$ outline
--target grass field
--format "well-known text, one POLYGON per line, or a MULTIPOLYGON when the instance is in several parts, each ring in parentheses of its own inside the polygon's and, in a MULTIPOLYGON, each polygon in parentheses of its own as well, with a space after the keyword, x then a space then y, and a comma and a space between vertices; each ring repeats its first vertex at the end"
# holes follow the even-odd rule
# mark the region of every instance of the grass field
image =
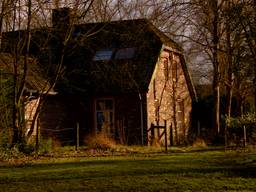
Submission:
POLYGON ((27 191, 46 191, 50 192, 75 191, 134 191, 138 192, 159 191, 174 191, 187 192, 191 191, 195 192, 202 191, 256 191, 256 152, 243 152, 234 151, 226 152, 219 150, 194 150, 185 152, 179 151, 166 153, 128 153, 124 155, 114 156, 104 156, 93 157, 83 156, 82 153, 78 156, 70 157, 58 156, 60 157, 40 157, 37 159, 27 159, 22 163, 16 164, 0 163, 0 191, 6 192, 27 191))

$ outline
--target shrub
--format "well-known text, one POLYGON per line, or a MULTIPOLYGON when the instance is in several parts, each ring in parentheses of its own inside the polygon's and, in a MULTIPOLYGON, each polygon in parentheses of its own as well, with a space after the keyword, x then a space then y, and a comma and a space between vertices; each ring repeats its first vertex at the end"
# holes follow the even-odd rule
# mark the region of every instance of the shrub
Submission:
POLYGON ((20 147, 19 145, 15 145, 11 148, 1 148, 0 151, 0 160, 4 160, 17 159, 24 157, 25 155, 24 153, 20 151, 20 147))
POLYGON ((207 147, 207 144, 204 139, 200 138, 198 138, 193 142, 192 146, 195 147, 207 147))
POLYGON ((249 113, 240 117, 232 118, 225 118, 225 122, 228 126, 228 135, 229 135, 236 138, 236 140, 241 140, 241 138, 243 138, 244 131, 244 127, 246 128, 246 132, 248 140, 250 140, 253 142, 255 142, 256 137, 256 113, 249 113))
POLYGON ((53 142, 51 138, 47 139, 44 139, 39 142, 38 154, 46 154, 52 151, 53 147, 53 142))
POLYGON ((86 137, 85 140, 86 145, 90 148, 100 150, 108 150, 115 149, 116 147, 116 142, 109 136, 105 133, 103 132, 101 132, 97 134, 92 134, 86 137))
POLYGON ((6 129, 2 129, 4 130, 0 131, 0 149, 3 148, 9 148, 10 147, 9 144, 9 134, 7 130, 6 129))
POLYGON ((34 146, 29 144, 28 144, 24 141, 20 143, 14 144, 16 145, 11 146, 9 142, 9 134, 7 129, 5 129, 0 132, 0 159, 4 160, 20 158, 25 156, 27 155, 31 155, 34 151, 34 146))

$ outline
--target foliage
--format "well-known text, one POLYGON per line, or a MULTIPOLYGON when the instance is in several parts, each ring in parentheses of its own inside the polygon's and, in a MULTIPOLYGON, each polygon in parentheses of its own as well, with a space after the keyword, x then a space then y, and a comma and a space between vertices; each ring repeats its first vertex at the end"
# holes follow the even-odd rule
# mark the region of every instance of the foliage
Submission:
POLYGON ((232 118, 226 118, 226 124, 228 124, 230 128, 231 127, 237 128, 245 126, 252 126, 256 124, 256 113, 248 113, 246 114, 241 116, 241 117, 234 118, 230 117, 232 118))
POLYGON ((5 153, 5 149, 8 149, 10 146, 10 135, 11 133, 10 128, 12 125, 12 104, 11 106, 12 98, 13 87, 12 84, 12 79, 10 75, 6 73, 5 72, 5 71, 0 69, 0 118, 0 155, 0 159, 5 157, 12 153, 11 151, 7 151, 7 153, 5 153))
POLYGON ((256 140, 256 113, 247 113, 247 114, 240 116, 242 117, 230 118, 226 117, 225 120, 225 122, 228 127, 228 134, 231 135, 233 135, 232 134, 241 138, 243 136, 244 126, 246 129, 247 133, 247 137, 253 141, 254 143, 256 140))
POLYGON ((32 153, 34 150, 32 146, 24 144, 17 144, 12 147, 0 147, 0 160, 4 160, 19 159, 23 158, 29 154, 33 154, 32 153))
POLYGON ((15 145, 11 147, 6 144, 5 140, 8 140, 8 137, 4 136, 4 133, 2 133, 1 135, 0 133, 0 138, 2 138, 2 140, 0 140, 0 160, 20 159, 21 158, 32 156, 36 154, 37 155, 44 155, 49 154, 58 148, 59 144, 58 142, 56 145, 56 142, 50 138, 50 139, 40 141, 39 146, 37 151, 34 144, 28 144, 25 142, 20 143, 15 145))
POLYGON ((9 140, 10 139, 8 130, 6 129, 5 129, 0 132, 0 160, 18 159, 25 156, 33 154, 33 153, 35 150, 34 146, 29 144, 28 144, 24 141, 13 146, 10 145, 9 140))
POLYGON ((38 153, 39 155, 44 154, 46 154, 52 151, 53 149, 53 141, 50 137, 49 139, 44 139, 39 142, 39 146, 38 153))
POLYGON ((13 91, 12 79, 10 75, 11 74, 7 74, 2 70, 0 68, 0 115, 0 131, 4 129, 6 129, 10 128, 12 120, 11 122, 11 118, 12 110, 11 104, 13 96, 12 97, 13 91))

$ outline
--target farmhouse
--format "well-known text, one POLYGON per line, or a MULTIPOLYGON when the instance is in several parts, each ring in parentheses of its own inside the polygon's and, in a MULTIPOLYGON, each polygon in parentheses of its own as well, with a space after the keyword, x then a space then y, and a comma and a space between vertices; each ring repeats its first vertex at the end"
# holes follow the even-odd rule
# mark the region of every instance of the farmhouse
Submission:
MULTIPOLYGON (((178 144, 186 142, 191 122, 192 103, 195 98, 195 93, 185 60, 180 46, 156 28, 146 19, 125 20, 100 23, 74 24, 71 20, 70 9, 64 8, 52 11, 52 27, 33 29, 31 33, 31 55, 37 59, 41 68, 50 77, 55 76, 56 69, 58 69, 58 79, 54 84, 58 95, 49 95, 43 105, 40 114, 40 128, 42 137, 51 137, 68 142, 76 136, 74 129, 78 124, 81 143, 86 135, 103 132, 123 144, 145 144, 155 139, 163 142, 164 138, 160 129, 149 130, 151 124, 162 125, 166 122, 168 144, 178 144)), ((3 52, 11 52, 15 50, 15 43, 24 41, 20 38, 26 31, 4 32, 2 39, 3 52)))

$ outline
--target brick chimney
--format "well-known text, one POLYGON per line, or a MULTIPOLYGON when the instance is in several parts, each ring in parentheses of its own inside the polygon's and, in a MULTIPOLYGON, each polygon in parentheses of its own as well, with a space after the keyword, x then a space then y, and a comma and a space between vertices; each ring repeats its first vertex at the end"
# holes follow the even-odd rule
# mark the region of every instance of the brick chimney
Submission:
POLYGON ((60 30, 64 30, 68 29, 71 23, 71 9, 67 7, 62 8, 54 9, 52 11, 52 27, 57 30, 59 31, 60 30))

